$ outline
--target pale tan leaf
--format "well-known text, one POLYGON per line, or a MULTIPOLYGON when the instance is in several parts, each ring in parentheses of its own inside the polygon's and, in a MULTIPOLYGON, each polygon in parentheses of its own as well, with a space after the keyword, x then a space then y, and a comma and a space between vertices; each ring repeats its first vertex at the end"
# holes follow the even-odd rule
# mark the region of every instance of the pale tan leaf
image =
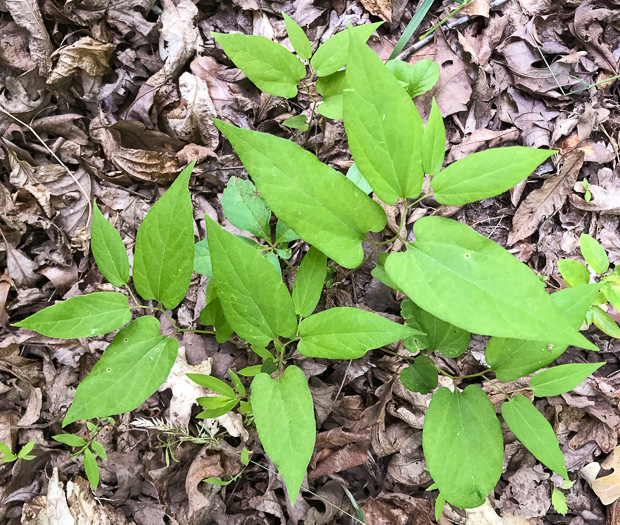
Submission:
POLYGON ((594 480, 591 484, 592 488, 604 505, 609 505, 620 498, 620 447, 616 447, 601 465, 605 470, 614 470, 611 474, 594 480))
MULTIPOLYGON (((592 196, 591 200, 587 202, 582 198, 574 194, 569 195, 570 203, 575 207, 582 210, 593 212, 602 212, 607 215, 620 215, 620 187, 613 185, 606 187, 590 184, 588 188, 592 196)), ((581 193, 585 191, 582 181, 575 183, 575 190, 581 193)))
POLYGON ((76 74, 80 71, 84 71, 89 75, 93 77, 98 77, 103 75, 110 69, 109 62, 116 45, 101 42, 89 37, 83 37, 71 45, 64 48, 59 51, 59 59, 54 69, 47 80, 48 85, 54 86, 63 80, 76 74))

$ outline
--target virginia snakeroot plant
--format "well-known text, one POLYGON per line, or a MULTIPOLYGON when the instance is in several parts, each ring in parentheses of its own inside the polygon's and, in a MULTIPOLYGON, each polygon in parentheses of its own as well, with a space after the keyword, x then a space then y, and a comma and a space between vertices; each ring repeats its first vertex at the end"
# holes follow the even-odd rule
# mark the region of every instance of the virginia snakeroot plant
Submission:
MULTIPOLYGON (((162 335, 158 319, 144 313, 174 310, 185 297, 193 270, 208 276, 207 304, 199 319, 221 343, 234 335, 262 359, 262 364, 230 373, 230 382, 210 376, 192 374, 191 379, 217 394, 197 399, 204 409, 198 417, 215 418, 235 409, 245 416, 246 425, 255 424, 261 443, 284 480, 291 503, 296 501, 314 448, 316 428, 312 398, 304 372, 290 361, 295 350, 307 358, 358 359, 373 350, 403 339, 411 354, 400 378, 409 390, 433 394, 423 428, 423 452, 437 492, 437 516, 446 502, 463 509, 481 505, 501 477, 504 445, 499 417, 487 395, 475 383, 460 389, 460 380, 435 365, 434 352, 453 358, 467 350, 471 333, 491 336, 485 353, 489 368, 477 376, 509 382, 548 365, 570 345, 594 351, 598 349, 578 331, 588 315, 601 327, 600 292, 613 303, 618 297, 617 276, 590 285, 588 271, 562 260, 560 268, 570 287, 549 295, 536 274, 500 246, 461 222, 440 217, 424 216, 413 225, 414 240, 402 252, 380 255, 372 276, 409 297, 402 304, 403 325, 359 308, 337 307, 315 313, 326 281, 329 260, 352 272, 366 262, 361 242, 373 242, 375 250, 400 238, 409 209, 431 195, 441 205, 463 205, 498 195, 519 183, 556 152, 519 147, 498 148, 475 153, 443 169, 446 135, 443 120, 434 100, 425 126, 411 98, 431 90, 439 76, 439 66, 428 59, 413 65, 393 60, 384 65, 365 43, 379 24, 350 28, 334 36, 312 54, 310 43, 300 27, 286 16, 286 27, 297 55, 261 36, 214 34, 216 42, 257 87, 274 96, 293 98, 302 88, 314 101, 310 117, 299 115, 284 123, 304 131, 315 124, 316 112, 327 118, 343 120, 355 166, 344 176, 295 142, 214 120, 246 168, 251 181, 231 177, 220 204, 230 223, 252 234, 257 240, 233 235, 205 216, 207 236, 195 244, 189 183, 193 165, 188 166, 147 214, 136 235, 132 280, 141 303, 128 285, 131 270, 121 237, 97 208, 92 221, 92 251, 101 272, 119 292, 99 292, 62 301, 15 324, 52 337, 77 339, 120 330, 80 386, 62 424, 128 412, 139 406, 165 382, 177 355, 176 324, 172 334, 162 335), (401 225, 395 238, 380 242, 367 239, 368 232, 380 232, 387 226, 385 209, 368 195, 372 193, 385 204, 401 207, 401 225), (281 264, 291 271, 289 243, 299 238, 311 245, 298 267, 292 290, 282 281, 281 264), (439 373, 445 376, 448 387, 437 388, 439 373)), ((554 396, 571 390, 604 363, 562 365, 542 371, 531 378, 528 398, 521 392, 506 392, 500 415, 514 434, 542 464, 570 483, 564 459, 551 425, 529 400, 533 396, 554 396)), ((596 272, 604 273, 602 255, 584 255, 596 272)), ((562 493, 554 487, 554 501, 561 507, 562 493)), ((597 249, 586 239, 581 245, 594 253, 597 249)))

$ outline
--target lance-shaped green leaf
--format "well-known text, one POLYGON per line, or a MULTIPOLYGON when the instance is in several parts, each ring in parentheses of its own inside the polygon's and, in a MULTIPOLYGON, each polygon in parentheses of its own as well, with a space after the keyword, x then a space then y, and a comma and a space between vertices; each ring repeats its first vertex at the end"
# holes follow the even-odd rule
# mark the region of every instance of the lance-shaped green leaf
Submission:
POLYGON ((398 198, 416 198, 420 193, 424 174, 421 161, 421 146, 424 129, 420 115, 407 93, 374 52, 355 35, 351 35, 349 46, 349 55, 345 77, 344 104, 344 122, 350 149, 356 164, 378 197, 388 204, 394 204, 398 198))
POLYGON ((136 237, 133 277, 135 288, 142 298, 149 300, 154 299, 162 303, 168 309, 176 308, 184 297, 189 287, 194 261, 194 233, 192 205, 188 185, 194 162, 182 172, 159 200, 155 203, 147 214, 139 228, 136 237))
POLYGON ((316 90, 322 97, 322 103, 317 106, 317 112, 326 117, 331 119, 342 120, 343 116, 343 95, 345 75, 345 71, 339 71, 328 76, 319 77, 315 86, 316 90))
POLYGON ((286 30, 292 45, 295 51, 302 59, 306 60, 310 58, 312 54, 310 41, 308 39, 302 28, 292 19, 286 14, 282 12, 285 22, 286 30))
POLYGON ((422 140, 422 164, 424 172, 429 175, 435 175, 439 173, 442 167, 445 155, 446 132, 442 116, 434 97, 433 97, 431 110, 428 121, 425 127, 422 140))
POLYGON ((258 194, 254 185, 251 181, 240 179, 236 177, 231 177, 226 188, 223 193, 221 200, 222 209, 227 219, 236 227, 249 232, 262 239, 271 240, 271 232, 269 224, 271 213, 267 208, 263 200, 258 194))
POLYGON ((620 328, 616 322, 599 306, 592 306, 591 310, 592 318, 592 322, 602 331, 608 335, 615 338, 620 338, 620 328))
MULTIPOLYGON (((497 379, 505 382, 512 381, 529 374, 551 363, 565 351, 568 345, 546 341, 530 341, 519 339, 492 337, 488 342, 485 352, 485 359, 496 373, 497 379)), ((600 284, 594 284, 566 288, 552 294, 551 299, 567 321, 575 328, 579 328, 583 322, 592 302, 598 294, 600 284)))
POLYGON ((229 412, 239 404, 239 399, 219 396, 213 396, 209 397, 201 397, 197 399, 197 402, 206 409, 198 414, 196 418, 204 418, 211 419, 219 417, 229 412))
POLYGON ((381 231, 386 225, 386 216, 381 206, 366 195, 340 173, 320 162, 316 157, 293 142, 268 134, 238 128, 216 120, 215 124, 228 138, 253 180, 269 208, 302 238, 344 267, 354 268, 362 262, 364 256, 361 243, 368 231, 381 231))
POLYGON ((129 260, 126 249, 119 233, 105 218, 96 204, 93 204, 93 213, 91 229, 91 248, 96 262, 99 269, 106 279, 114 286, 119 287, 128 282, 130 274, 129 260))
POLYGON ((284 47, 262 36, 237 34, 223 34, 212 32, 211 34, 234 64, 261 90, 272 95, 290 98, 297 96, 297 86, 299 82, 306 74, 306 69, 302 62, 284 47))
POLYGON ((337 307, 317 313, 301 321, 299 327, 300 340, 298 346, 299 352, 306 356, 311 357, 337 359, 356 359, 362 357, 368 350, 378 348, 420 332, 409 327, 396 323, 376 314, 355 308, 345 307, 337 307))
POLYGON ((307 117, 302 114, 296 115, 288 118, 281 123, 285 126, 303 131, 307 131, 309 128, 307 121, 307 117))
POLYGON ((325 280, 327 268, 327 259, 325 255, 314 247, 311 247, 304 257, 300 265, 296 276, 292 294, 292 298, 295 305, 296 313, 302 317, 307 317, 312 314, 318 304, 325 280))
POLYGON ((592 237, 587 234, 582 234, 580 237, 580 249, 587 263, 599 274, 605 273, 609 267, 609 260, 607 254, 600 244, 592 237))
POLYGON ((620 311, 620 282, 616 281, 608 281, 604 283, 601 291, 606 299, 616 310, 620 311))
POLYGON ((272 340, 281 336, 289 338, 295 335, 297 323, 293 301, 279 274, 272 264, 252 247, 224 229, 207 216, 205 216, 214 276, 217 288, 217 293, 223 309, 226 320, 237 334, 251 344, 265 346, 272 340))
POLYGON ((385 267, 390 278, 421 308, 439 318, 472 333, 533 340, 553 340, 593 350, 597 348, 566 321, 545 291, 542 283, 534 272, 500 246, 460 222, 440 217, 424 217, 415 223, 416 242, 410 244, 407 252, 393 254, 388 257, 385 267))
POLYGON ((502 471, 503 457, 503 441, 500 423, 496 416, 494 407, 481 388, 475 385, 470 385, 462 392, 452 392, 446 388, 441 388, 434 394, 425 416, 423 432, 423 450, 428 469, 439 490, 448 502, 460 508, 472 508, 482 505, 499 480, 502 471))
POLYGON ((360 171, 354 163, 348 170, 345 176, 350 180, 360 189, 367 195, 372 193, 372 189, 360 171))
POLYGON ((502 148, 494 148, 475 153, 453 163, 432 179, 431 185, 437 202, 447 205, 462 205, 498 195, 508 190, 526 178, 543 162, 557 152, 553 150, 541 150, 524 147, 514 146, 502 148))
POLYGON ((121 327, 130 321, 132 316, 127 296, 116 292, 97 292, 90 294, 71 298, 44 309, 13 325, 22 327, 50 337, 66 339, 95 336, 111 332, 121 327))
POLYGON ((561 451, 555 434, 549 422, 524 395, 517 395, 502 405, 502 415, 509 428, 533 455, 547 467, 568 480, 568 474, 566 469, 564 457, 561 451))
POLYGON ((590 279, 590 275, 587 267, 580 262, 575 260, 563 259, 558 261, 558 268, 567 286, 574 287, 581 285, 588 284, 590 279))
POLYGON ((414 363, 401 370, 400 377, 402 384, 409 390, 413 392, 418 392, 422 394, 428 394, 438 386, 438 371, 429 358, 425 356, 420 356, 415 359, 414 363))
POLYGON ((188 378, 199 385, 211 390, 231 399, 236 398, 236 393, 230 386, 221 380, 212 376, 201 374, 187 374, 188 378))
POLYGON ((406 300, 401 303, 401 308, 402 314, 406 321, 407 325, 420 330, 426 335, 418 340, 423 346, 418 346, 418 349, 428 348, 431 352, 438 350, 447 357, 454 358, 460 356, 467 348, 469 344, 471 334, 470 333, 442 320, 423 310, 412 301, 406 300))
POLYGON ((349 51, 349 35, 352 34, 365 43, 371 35, 383 22, 373 23, 350 28, 336 34, 319 47, 313 56, 310 63, 319 77, 330 75, 336 72, 346 65, 349 51))
POLYGON ((432 60, 428 59, 423 59, 412 65, 400 60, 389 60, 385 65, 392 73, 403 85, 406 89, 410 97, 414 98, 428 91, 433 88, 439 79, 440 73, 440 68, 438 64, 432 60))
POLYGON ((178 348, 178 340, 160 334, 160 322, 152 316, 145 316, 137 319, 118 333, 85 379, 78 386, 73 402, 63 422, 63 426, 78 420, 106 417, 131 411, 138 407, 162 385, 168 376, 177 356, 178 348))
POLYGON ((604 361, 600 363, 568 364, 554 367, 540 372, 530 379, 530 383, 534 396, 538 397, 555 396, 568 392, 579 385, 596 370, 606 364, 604 361))
POLYGON ((295 366, 290 366, 285 369, 283 377, 275 379, 264 373, 259 373, 251 383, 251 400, 256 426, 260 440, 266 453, 276 466, 285 483, 290 500, 293 505, 300 491, 302 482, 314 448, 316 431, 313 402, 306 378, 302 370, 295 366))
POLYGON ((97 464, 96 459, 90 449, 84 449, 84 464, 85 472, 87 476, 89 483, 93 491, 96 491, 99 484, 99 468, 97 464))
POLYGON ((216 341, 221 344, 227 341, 234 331, 230 326, 225 317, 221 302, 217 294, 217 290, 214 279, 210 279, 207 285, 206 292, 206 305, 200 313, 200 322, 206 326, 213 326, 216 332, 215 335, 216 341))

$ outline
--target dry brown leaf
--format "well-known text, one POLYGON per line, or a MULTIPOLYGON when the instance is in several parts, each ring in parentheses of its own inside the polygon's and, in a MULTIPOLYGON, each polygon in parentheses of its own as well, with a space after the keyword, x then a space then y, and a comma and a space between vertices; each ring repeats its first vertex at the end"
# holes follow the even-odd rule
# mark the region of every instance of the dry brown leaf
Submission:
POLYGON ((489 501, 488 498, 483 505, 472 509, 466 509, 466 513, 467 519, 464 525, 535 525, 536 521, 535 519, 527 519, 517 516, 505 515, 499 516, 489 501))
POLYGON ((382 494, 375 498, 369 498, 362 508, 368 525, 427 525, 434 522, 429 499, 414 498, 405 494, 396 494, 382 494))
POLYGON ((514 127, 508 129, 499 131, 495 131, 487 129, 479 129, 475 131, 470 135, 466 137, 458 144, 452 147, 446 161, 447 165, 461 159, 483 148, 492 148, 497 147, 505 142, 516 141, 519 136, 519 130, 514 127))
POLYGON ((603 69, 617 74, 618 70, 618 63, 604 37, 604 23, 612 23, 617 16, 617 9, 607 9, 601 8, 598 0, 586 0, 579 4, 575 12, 574 24, 569 26, 579 40, 585 45, 586 49, 590 52, 598 66, 603 69))
POLYGON ((391 24, 392 20, 392 0, 360 0, 361 3, 367 11, 373 15, 377 16, 391 24))
POLYGON ((590 485, 601 501, 605 505, 609 505, 620 498, 620 447, 616 447, 610 455, 605 460, 601 465, 605 470, 614 470, 611 474, 594 480, 590 485))
POLYGON ((308 479, 313 480, 318 478, 324 476, 343 471, 365 463, 369 458, 368 443, 361 442, 353 444, 346 445, 342 448, 331 453, 328 453, 328 449, 323 449, 324 453, 315 468, 308 473, 308 479))
POLYGON ((463 15, 474 16, 481 16, 487 18, 489 17, 490 8, 490 4, 489 0, 472 0, 459 12, 463 15))
POLYGON ((3 62, 7 67, 15 69, 22 72, 34 68, 35 64, 30 54, 28 47, 28 32, 24 29, 19 27, 15 22, 9 20, 5 20, 0 23, 0 62, 3 62))
POLYGON ((110 69, 109 62, 116 45, 101 42, 89 37, 83 37, 71 45, 64 48, 59 51, 59 59, 54 69, 47 80, 48 85, 53 86, 58 84, 62 81, 82 71, 93 77, 98 77, 104 75, 110 69))
MULTIPOLYGON (((582 198, 574 194, 569 195, 570 204, 579 209, 592 212, 601 212, 607 215, 620 215, 620 187, 615 185, 610 185, 606 187, 590 184, 587 189, 591 192, 592 198, 588 203, 582 198)), ((580 193, 585 193, 583 182, 579 181, 575 185, 574 189, 580 193)))
POLYGON ((561 208, 576 181, 584 161, 583 151, 570 152, 566 157, 560 173, 546 180, 541 188, 531 192, 520 205, 513 218, 513 226, 508 238, 508 244, 512 245, 518 241, 524 239, 536 231, 540 223, 554 214, 561 208))

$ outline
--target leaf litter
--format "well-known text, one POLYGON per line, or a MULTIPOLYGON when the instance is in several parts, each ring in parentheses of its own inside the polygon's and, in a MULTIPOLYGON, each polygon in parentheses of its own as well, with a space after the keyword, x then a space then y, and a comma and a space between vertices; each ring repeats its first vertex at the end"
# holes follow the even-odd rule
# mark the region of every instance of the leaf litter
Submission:
MULTIPOLYGON (((255 432, 248 433, 234 417, 222 419, 203 442, 181 441, 167 463, 159 433, 136 429, 131 421, 161 419, 183 428, 198 409, 191 399, 203 394, 183 378, 185 370, 209 372, 223 378, 226 370, 259 364, 255 355, 230 343, 218 344, 207 335, 192 341, 167 383, 134 413, 118 417, 109 428, 108 461, 102 464, 101 504, 95 504, 79 461, 51 439, 70 402, 79 381, 92 367, 111 336, 86 341, 58 341, 11 327, 10 323, 40 309, 40 304, 109 288, 89 258, 83 229, 89 220, 88 201, 95 196, 129 247, 148 208, 188 162, 199 161, 191 188, 194 206, 216 217, 222 190, 230 176, 244 177, 244 172, 213 126, 214 117, 300 141, 301 133, 280 125, 289 117, 310 113, 311 99, 303 92, 289 104, 262 95, 216 46, 210 31, 262 35, 289 46, 280 9, 299 22, 314 47, 347 26, 383 20, 387 22, 368 43, 383 59, 387 58, 414 13, 415 6, 399 0, 302 0, 284 5, 241 0, 232 3, 140 0, 69 3, 0 0, 0 241, 0 439, 14 450, 34 439, 36 461, 0 464, 0 523, 43 523, 71 517, 85 523, 244 522, 349 523, 356 510, 342 489, 346 486, 370 523, 434 523, 421 447, 421 428, 429 397, 407 391, 398 380, 402 361, 378 351, 350 363, 295 360, 309 378, 317 409, 317 444, 302 499, 292 508, 277 477, 251 463, 229 487, 201 484, 205 477, 233 478, 244 468, 237 460, 241 442, 263 459, 255 432)), ((610 0, 567 1, 524 0, 489 8, 488 1, 470 2, 466 24, 441 32, 407 58, 410 64, 429 57, 441 65, 440 83, 419 101, 422 110, 433 95, 447 124, 446 152, 450 162, 487 147, 514 145, 555 148, 560 153, 509 195, 462 207, 440 206, 422 213, 454 216, 514 252, 555 286, 564 285, 553 261, 562 258, 579 259, 578 234, 587 232, 602 243, 614 265, 620 263, 620 204, 618 83, 597 84, 618 74, 620 43, 616 4, 610 0)), ((550 509, 550 480, 534 459, 505 430, 506 458, 501 482, 483 507, 463 513, 447 508, 439 523, 564 523, 602 523, 619 511, 612 501, 619 496, 615 454, 620 423, 616 400, 619 343, 589 328, 607 363, 598 376, 568 394, 536 401, 546 417, 552 420, 571 473, 583 472, 567 494, 568 516, 563 518, 550 509)), ((364 269, 326 294, 330 305, 350 306, 370 303, 383 314, 397 316, 396 298, 364 269)), ((339 170, 350 166, 342 124, 324 119, 309 130, 307 145, 339 170)), ((196 278, 176 316, 189 327, 200 312, 207 280, 196 278)), ((467 353, 456 359, 443 358, 446 369, 466 374, 480 371, 475 337, 467 353)), ((432 7, 420 27, 420 35, 459 4, 432 7)), ((558 362, 585 362, 586 353, 572 348, 558 362)), ((197 215, 196 229, 204 237, 204 223, 197 215)), ((392 352, 408 352, 395 344, 392 352)), ((300 254, 296 243, 292 261, 300 254)))

